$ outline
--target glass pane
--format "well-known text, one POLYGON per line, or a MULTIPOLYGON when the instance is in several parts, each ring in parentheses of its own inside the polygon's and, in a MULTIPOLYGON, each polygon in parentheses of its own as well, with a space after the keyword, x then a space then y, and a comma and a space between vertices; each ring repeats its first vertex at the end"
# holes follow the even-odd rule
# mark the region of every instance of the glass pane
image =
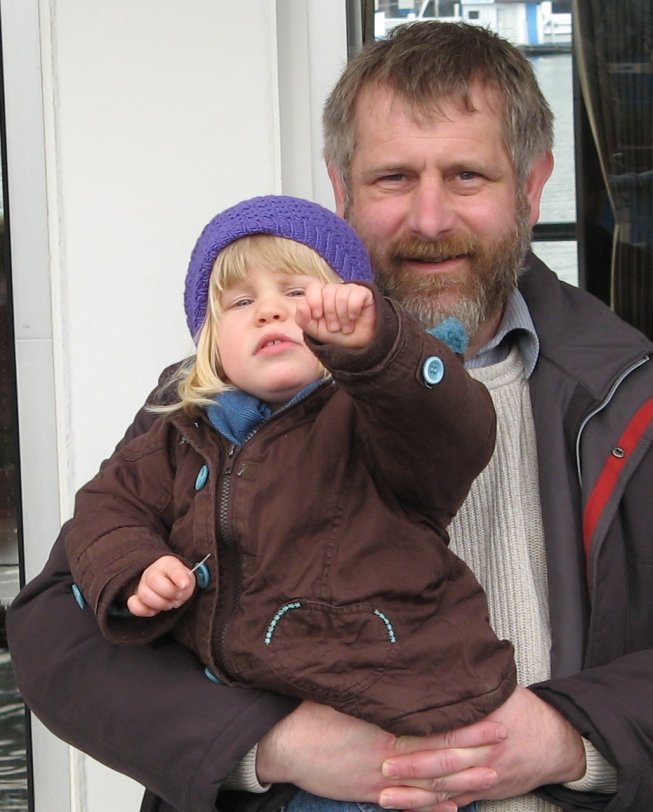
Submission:
MULTIPOLYGON (((11 312, 7 235, 4 213, 3 183, 0 182, 0 808, 5 812, 26 812, 30 807, 28 783, 26 735, 27 723, 26 711, 16 687, 11 666, 10 654, 7 650, 4 619, 6 607, 19 590, 18 484, 17 430, 15 400, 14 348, 11 312)), ((0 151, 3 157, 2 164, 4 176, 4 145, 0 142, 0 151)))
POLYGON ((578 287, 578 274, 577 241, 550 242, 533 242, 533 252, 554 271, 561 280, 578 287))
POLYGON ((649 0, 628 0, 607 4, 599 0, 584 0, 575 4, 580 84, 605 187, 598 191, 587 207, 587 230, 606 234, 611 242, 608 273, 611 306, 617 314, 649 336, 653 336, 653 148, 651 136, 653 129, 653 63, 651 59, 651 45, 653 41, 653 6, 649 0))
MULTIPOLYGON (((7 293, 7 269, 4 261, 5 251, 0 252, 0 809, 7 812, 22 812, 28 809, 26 754, 26 712, 14 682, 9 653, 6 646, 4 620, 5 608, 19 589, 17 502, 15 438, 16 428, 14 418, 13 395, 15 391, 13 375, 13 353, 10 341, 7 293)), ((0 244, 4 250, 5 236, 3 218, 1 222, 0 244)))
POLYGON ((545 54, 539 55, 531 53, 529 57, 544 95, 551 107, 555 117, 554 170, 545 187, 543 195, 540 222, 576 222, 575 168, 574 155, 574 126, 572 72, 572 56, 570 52, 545 54))

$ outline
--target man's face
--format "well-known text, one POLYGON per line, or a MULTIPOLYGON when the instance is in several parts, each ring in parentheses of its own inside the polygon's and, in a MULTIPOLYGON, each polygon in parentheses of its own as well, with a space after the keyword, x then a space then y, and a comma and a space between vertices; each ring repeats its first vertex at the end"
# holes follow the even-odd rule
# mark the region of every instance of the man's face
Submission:
POLYGON ((462 320, 476 348, 490 338, 497 326, 507 297, 515 285, 520 265, 529 246, 531 225, 537 220, 540 192, 551 166, 548 162, 541 182, 527 181, 525 189, 518 189, 511 162, 504 146, 498 104, 490 93, 479 86, 472 95, 474 113, 462 111, 452 104, 445 104, 439 116, 417 116, 387 88, 377 86, 364 89, 357 102, 355 149, 350 172, 349 195, 333 176, 339 212, 348 218, 368 247, 380 288, 406 305, 428 327, 453 314, 462 320))

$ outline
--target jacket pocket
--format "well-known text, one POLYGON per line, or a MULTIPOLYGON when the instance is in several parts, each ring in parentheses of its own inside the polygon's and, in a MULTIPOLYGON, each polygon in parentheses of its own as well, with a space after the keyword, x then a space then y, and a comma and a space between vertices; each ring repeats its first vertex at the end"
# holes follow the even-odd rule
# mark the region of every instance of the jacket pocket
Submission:
POLYGON ((396 632, 389 617, 372 605, 361 603, 339 606, 298 598, 281 606, 270 620, 264 635, 264 650, 270 668, 296 692, 337 704, 354 697, 378 680, 395 656, 399 646, 396 632))

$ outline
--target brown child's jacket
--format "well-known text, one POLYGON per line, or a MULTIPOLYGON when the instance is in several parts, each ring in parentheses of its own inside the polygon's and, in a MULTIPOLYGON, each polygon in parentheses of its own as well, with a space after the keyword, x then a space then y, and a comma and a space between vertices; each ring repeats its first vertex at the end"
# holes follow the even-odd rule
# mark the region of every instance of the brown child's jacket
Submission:
POLYGON ((447 526, 494 450, 495 417, 488 391, 467 374, 456 355, 395 304, 377 295, 377 335, 365 350, 350 350, 306 341, 333 376, 297 402, 273 415, 241 446, 229 442, 209 424, 204 413, 191 417, 180 411, 160 418, 147 433, 127 444, 79 494, 66 542, 73 576, 108 639, 121 644, 147 643, 171 630, 223 683, 248 685, 317 701, 370 721, 396 734, 426 734, 472 723, 504 702, 516 685, 512 645, 498 640, 490 627, 485 596, 470 569, 448 549, 447 526), (208 580, 183 607, 148 619, 126 617, 115 609, 149 564, 172 551, 190 567, 207 556, 208 580))

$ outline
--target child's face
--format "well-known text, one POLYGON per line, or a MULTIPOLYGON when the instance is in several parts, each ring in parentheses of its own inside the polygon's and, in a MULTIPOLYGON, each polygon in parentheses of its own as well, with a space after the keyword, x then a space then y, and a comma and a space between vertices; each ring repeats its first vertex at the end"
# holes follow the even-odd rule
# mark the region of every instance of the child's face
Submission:
POLYGON ((221 362, 226 377, 232 385, 253 395, 273 406, 281 406, 308 384, 321 377, 322 371, 317 359, 305 345, 302 332, 294 318, 297 305, 304 300, 305 289, 316 277, 306 275, 289 274, 271 270, 261 265, 255 265, 248 269, 247 277, 221 294, 222 315, 217 326, 217 337, 221 362))

